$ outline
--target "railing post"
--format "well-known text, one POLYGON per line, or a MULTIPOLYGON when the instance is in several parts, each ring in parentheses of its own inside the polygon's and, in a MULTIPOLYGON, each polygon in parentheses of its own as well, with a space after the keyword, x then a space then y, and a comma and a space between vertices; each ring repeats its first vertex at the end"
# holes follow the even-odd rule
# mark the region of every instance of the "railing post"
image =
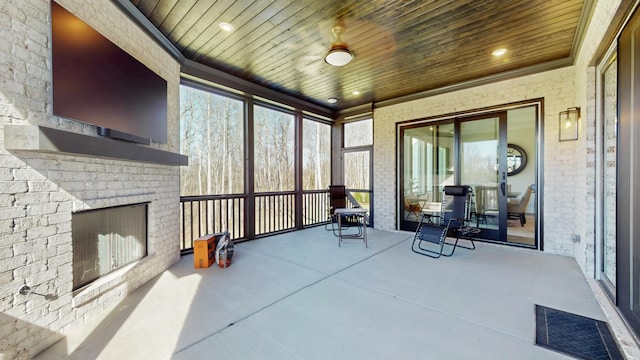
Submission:
POLYGON ((303 150, 303 114, 301 110, 296 110, 295 117, 295 157, 294 155, 295 163, 295 195, 294 199, 295 217, 295 229, 301 229, 304 227, 303 214, 303 150))
POLYGON ((255 173, 255 167, 254 136, 254 104, 253 99, 248 99, 245 104, 246 108, 245 115, 246 128, 247 133, 245 137, 245 153, 247 154, 245 167, 246 171, 245 178, 245 192, 247 195, 245 202, 245 219, 244 223, 245 231, 245 235, 247 239, 254 239, 256 234, 255 225, 255 189, 254 185, 255 173))

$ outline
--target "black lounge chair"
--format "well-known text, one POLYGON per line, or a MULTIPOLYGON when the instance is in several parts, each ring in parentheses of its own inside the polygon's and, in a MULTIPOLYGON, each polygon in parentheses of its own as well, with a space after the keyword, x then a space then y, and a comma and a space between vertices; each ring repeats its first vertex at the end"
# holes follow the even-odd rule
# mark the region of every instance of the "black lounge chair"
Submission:
POLYGON ((443 190, 443 200, 442 198, 440 217, 435 217, 424 213, 420 216, 417 228, 412 245, 412 251, 416 253, 434 258, 438 258, 441 256, 452 256, 457 246, 472 250, 476 248, 471 236, 480 230, 476 228, 472 228, 467 225, 470 216, 472 189, 468 186, 445 186, 443 190), (461 237, 469 241, 471 246, 458 245, 458 242, 461 237), (446 242, 447 237, 455 237, 455 242, 451 243, 446 242), (451 250, 447 253, 443 252, 446 244, 451 250))

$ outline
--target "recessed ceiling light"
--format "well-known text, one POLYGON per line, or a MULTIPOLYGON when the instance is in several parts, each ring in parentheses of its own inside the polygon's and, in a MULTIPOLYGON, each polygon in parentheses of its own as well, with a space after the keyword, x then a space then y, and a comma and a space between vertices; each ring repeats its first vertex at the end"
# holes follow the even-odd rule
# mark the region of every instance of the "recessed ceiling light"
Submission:
POLYGON ((360 91, 356 90, 352 91, 352 94, 355 95, 359 95, 360 93, 360 91))
POLYGON ((502 56, 505 54, 506 54, 507 50, 506 48, 501 48, 494 50, 492 53, 492 55, 497 57, 502 56))
POLYGON ((327 101, 332 104, 337 103, 338 99, 336 98, 329 98, 327 101))
POLYGON ((220 24, 219 22, 219 26, 223 31, 230 32, 234 30, 234 29, 233 25, 227 22, 221 22, 220 24))

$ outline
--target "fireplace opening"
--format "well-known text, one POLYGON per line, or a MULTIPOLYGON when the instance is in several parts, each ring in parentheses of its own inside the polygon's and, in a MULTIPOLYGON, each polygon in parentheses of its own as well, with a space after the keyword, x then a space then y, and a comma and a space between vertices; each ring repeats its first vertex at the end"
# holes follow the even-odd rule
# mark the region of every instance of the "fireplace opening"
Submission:
POLYGON ((147 256, 147 221, 148 203, 141 203, 77 212, 72 214, 73 281, 73 291, 83 287, 103 276, 147 256))

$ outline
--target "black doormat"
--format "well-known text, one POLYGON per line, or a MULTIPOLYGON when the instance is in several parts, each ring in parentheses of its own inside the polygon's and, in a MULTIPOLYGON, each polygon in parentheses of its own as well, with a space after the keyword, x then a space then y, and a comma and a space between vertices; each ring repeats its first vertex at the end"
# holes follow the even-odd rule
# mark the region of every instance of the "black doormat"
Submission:
POLYGON ((581 359, 624 359, 610 331, 606 322, 542 306, 536 304, 536 344, 543 347, 581 359))

